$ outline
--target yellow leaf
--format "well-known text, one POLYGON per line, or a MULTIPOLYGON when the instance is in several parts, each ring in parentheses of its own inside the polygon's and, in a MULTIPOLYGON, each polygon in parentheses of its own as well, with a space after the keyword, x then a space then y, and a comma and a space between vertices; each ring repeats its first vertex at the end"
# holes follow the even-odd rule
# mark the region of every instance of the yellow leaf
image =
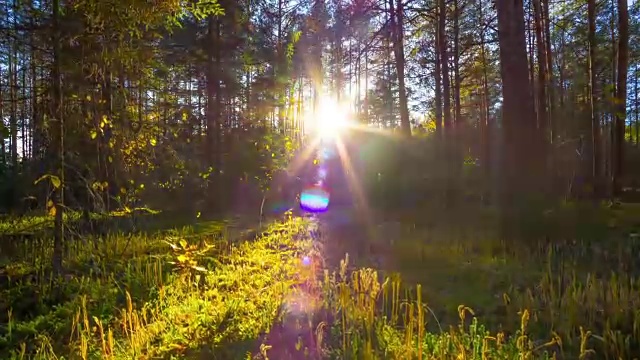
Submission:
POLYGON ((87 101, 91 101, 91 96, 89 95, 87 95, 86 98, 87 101))
POLYGON ((197 213, 196 217, 199 218, 200 218, 201 214, 201 212, 197 212, 197 213))
POLYGON ((54 217, 56 214, 56 208, 57 207, 53 206, 49 208, 49 212, 48 212, 50 216, 54 217))
POLYGON ((177 258, 178 261, 181 262, 186 262, 186 261, 188 258, 184 255, 179 255, 177 258))
POLYGON ((150 144, 153 146, 155 146, 157 142, 155 138, 151 138, 150 140, 150 144))
POLYGON ((52 184, 56 189, 60 187, 61 185, 61 183, 60 178, 59 178, 56 176, 51 176, 50 179, 52 184))
POLYGON ((91 139, 95 139, 97 136, 97 131, 95 130, 91 130, 90 137, 91 135, 91 139))
POLYGON ((54 206, 53 202, 52 200, 48 200, 47 204, 47 208, 50 208, 54 206))
POLYGON ((108 156, 108 162, 111 163, 113 162, 113 160, 112 156, 108 156))
POLYGON ((183 247, 181 248, 186 249, 188 244, 187 244, 186 240, 182 239, 179 242, 179 244, 183 247))

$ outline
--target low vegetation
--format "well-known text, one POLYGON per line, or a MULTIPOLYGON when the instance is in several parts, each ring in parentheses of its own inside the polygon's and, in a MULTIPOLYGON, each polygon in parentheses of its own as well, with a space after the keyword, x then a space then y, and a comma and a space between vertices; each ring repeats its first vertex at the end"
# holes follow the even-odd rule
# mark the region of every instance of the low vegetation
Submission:
MULTIPOLYGON (((268 359, 309 358, 469 359, 632 358, 640 343, 640 320, 637 272, 640 242, 633 228, 633 217, 613 217, 603 222, 617 221, 618 236, 599 241, 593 240, 514 247, 512 243, 493 241, 477 229, 475 238, 423 222, 406 220, 391 231, 380 231, 380 239, 392 260, 386 269, 367 268, 364 253, 348 255, 335 270, 323 264, 332 229, 317 231, 315 220, 290 216, 272 224, 259 233, 243 228, 233 221, 207 222, 170 230, 111 235, 99 241, 79 240, 67 250, 66 274, 58 279, 49 275, 49 246, 34 247, 28 253, 17 255, 0 267, 0 351, 13 359, 54 359, 209 358, 222 359, 259 358, 268 359)), ((617 214, 630 214, 632 208, 617 214)))

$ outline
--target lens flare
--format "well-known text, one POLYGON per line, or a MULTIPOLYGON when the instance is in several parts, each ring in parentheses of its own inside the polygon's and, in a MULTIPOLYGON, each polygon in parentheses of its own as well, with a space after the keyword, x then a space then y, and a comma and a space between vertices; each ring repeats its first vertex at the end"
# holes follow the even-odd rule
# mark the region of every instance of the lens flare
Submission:
POLYGON ((329 192, 324 189, 320 186, 312 186, 307 188, 306 188, 301 192, 300 199, 300 205, 301 209, 311 212, 322 212, 327 210, 329 203, 329 199, 330 197, 329 192))

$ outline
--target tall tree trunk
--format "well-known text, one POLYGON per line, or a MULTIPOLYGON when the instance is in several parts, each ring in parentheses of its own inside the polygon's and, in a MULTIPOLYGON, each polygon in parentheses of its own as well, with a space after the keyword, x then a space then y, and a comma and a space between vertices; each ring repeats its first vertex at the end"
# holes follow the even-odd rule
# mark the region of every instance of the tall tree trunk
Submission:
MULTIPOLYGON (((435 60, 435 72, 434 76, 435 86, 435 92, 434 96, 435 106, 435 128, 437 138, 442 138, 442 116, 443 112, 442 105, 442 92, 441 87, 442 79, 441 66, 440 43, 440 33, 439 20, 437 20, 435 28, 436 30, 435 35, 436 43, 434 48, 435 60)), ((438 2, 437 11, 442 11, 438 2)))
POLYGON ((446 4, 445 0, 439 0, 439 24, 438 29, 439 37, 438 35, 439 43, 439 51, 441 62, 442 77, 443 119, 445 132, 445 136, 449 136, 451 132, 451 107, 450 102, 451 98, 450 93, 449 60, 447 45, 446 28, 446 16, 447 18, 446 4))
POLYGON ((52 0, 52 42, 53 46, 52 81, 52 104, 53 140, 54 158, 57 158, 53 168, 57 170, 59 181, 58 186, 53 182, 54 188, 52 196, 53 208, 55 212, 54 233, 54 243, 52 261, 53 271, 58 274, 62 273, 63 263, 64 237, 64 226, 63 221, 64 203, 65 172, 64 136, 63 101, 60 67, 61 37, 59 23, 59 15, 60 7, 59 0, 52 0))
MULTIPOLYGON (((215 189, 219 188, 220 156, 220 127, 221 111, 220 76, 220 20, 211 14, 208 20, 209 51, 206 93, 207 91, 207 107, 206 111, 207 125, 207 150, 209 157, 209 163, 213 170, 213 174, 208 175, 213 179, 213 184, 215 189)), ((211 194, 215 202, 214 207, 218 207, 220 198, 216 195, 219 195, 217 191, 212 191, 211 194)))
POLYGON ((595 0, 588 0, 588 38, 589 54, 588 58, 589 88, 589 100, 591 128, 591 139, 590 146, 587 147, 587 155, 590 155, 591 166, 592 185, 596 199, 600 194, 600 183, 601 179, 600 172, 600 123, 595 104, 596 104, 594 87, 596 83, 596 73, 594 64, 596 57, 596 40, 595 36, 596 26, 596 4, 595 0))
POLYGON ((637 148, 640 144, 640 106, 639 89, 640 91, 638 79, 640 76, 640 64, 636 62, 635 73, 635 94, 634 98, 635 100, 635 121, 634 119, 635 127, 635 133, 636 137, 635 142, 637 148))
POLYGON ((454 22, 453 27, 454 36, 453 43, 454 43, 453 50, 453 56, 454 98, 454 117, 457 130, 456 133, 459 132, 462 124, 461 113, 461 105, 460 92, 461 82, 459 58, 460 54, 459 45, 459 35, 460 29, 459 24, 460 10, 458 0, 454 0, 454 9, 453 18, 454 22))
MULTIPOLYGON (((482 111, 483 117, 481 121, 481 149, 482 163, 484 166, 485 183, 490 183, 491 175, 491 129, 489 117, 490 115, 490 100, 488 86, 488 77, 486 53, 486 37, 484 25, 480 33, 480 41, 481 45, 480 54, 483 72, 482 83, 482 111)), ((484 24, 485 18, 483 12, 483 7, 482 0, 477 0, 480 18, 482 23, 484 24)))
MULTIPOLYGON (((0 100, 0 163, 4 167, 6 164, 6 158, 5 137, 5 132, 6 128, 4 120, 4 102, 0 100)), ((0 81, 0 99, 4 99, 4 95, 3 91, 2 82, 0 81)), ((2 78, 2 69, 0 66, 0 79, 2 78)))
POLYGON ((541 176, 535 160, 535 145, 536 121, 528 71, 526 39, 524 24, 524 12, 522 0, 497 0, 496 5, 498 20, 498 33, 503 102, 502 111, 504 159, 503 163, 505 184, 502 195, 503 205, 508 209, 521 189, 534 190, 538 185, 537 179, 541 176))
POLYGON ((544 147, 547 141, 547 127, 548 123, 547 100, 546 91, 547 85, 546 81, 547 77, 545 46, 543 35, 542 6, 541 5, 540 0, 532 0, 534 8, 534 14, 536 41, 538 71, 537 106, 538 127, 541 137, 541 149, 544 154, 544 147))
POLYGON ((391 15, 391 25, 393 40, 393 46, 395 58, 396 71, 398 79, 399 91, 400 119, 402 134, 407 137, 411 137, 411 126, 409 116, 407 97, 405 83, 405 62, 403 38, 403 23, 404 19, 403 15, 404 9, 403 10, 402 0, 396 0, 398 4, 394 6, 394 0, 389 0, 391 15))
MULTIPOLYGON (((10 41, 12 45, 8 56, 10 91, 10 104, 11 108, 10 119, 10 128, 11 138, 10 143, 12 175, 15 181, 18 169, 18 126, 17 105, 18 99, 17 92, 18 84, 17 80, 18 64, 18 57, 17 38, 10 41)), ((17 5, 17 0, 14 0, 12 8, 13 15, 12 15, 14 31, 17 37, 18 31, 18 27, 16 11, 18 10, 17 5)), ((14 194, 12 194, 12 202, 16 200, 14 194)))
POLYGON ((627 0, 618 0, 618 34, 619 38, 618 43, 617 76, 615 116, 615 136, 614 140, 615 148, 614 153, 613 190, 615 196, 619 196, 622 191, 622 181, 623 172, 625 131, 627 90, 627 78, 629 58, 629 17, 627 0))
POLYGON ((530 90, 532 94, 535 94, 535 87, 536 83, 535 74, 534 49, 535 49, 534 42, 534 32, 532 31, 533 27, 531 25, 532 21, 531 16, 532 13, 531 8, 532 4, 532 0, 528 2, 529 6, 525 14, 525 20, 526 22, 525 27, 525 31, 527 39, 528 61, 529 78, 530 90))
POLYGON ((555 135, 554 124, 555 98, 553 63, 550 26, 549 4, 550 0, 543 0, 543 12, 544 30, 546 47, 545 51, 546 57, 546 66, 547 76, 546 83, 548 87, 548 107, 549 105, 548 116, 549 140, 551 144, 553 144, 555 135))

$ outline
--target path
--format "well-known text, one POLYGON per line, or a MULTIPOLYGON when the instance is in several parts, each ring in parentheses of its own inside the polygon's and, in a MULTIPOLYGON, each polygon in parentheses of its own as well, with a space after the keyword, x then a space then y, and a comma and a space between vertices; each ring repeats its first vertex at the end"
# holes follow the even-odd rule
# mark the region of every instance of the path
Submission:
MULTIPOLYGON (((316 214, 305 213, 296 208, 296 214, 310 218, 309 232, 312 236, 314 243, 313 249, 320 254, 310 254, 302 259, 303 267, 316 267, 316 274, 321 278, 324 268, 335 272, 348 252, 351 264, 358 263, 359 258, 372 257, 373 253, 381 253, 372 247, 371 235, 362 215, 356 211, 353 194, 346 190, 347 184, 342 167, 339 162, 331 161, 331 167, 324 167, 331 172, 326 178, 332 181, 328 187, 331 192, 331 201, 328 211, 316 214)), ((268 358, 282 360, 323 359, 322 349, 317 348, 318 327, 321 322, 329 323, 327 327, 322 327, 325 339, 327 338, 332 314, 323 313, 322 306, 321 290, 309 283, 300 283, 283 303, 283 320, 274 325, 264 342, 271 347, 267 352, 268 358)))

